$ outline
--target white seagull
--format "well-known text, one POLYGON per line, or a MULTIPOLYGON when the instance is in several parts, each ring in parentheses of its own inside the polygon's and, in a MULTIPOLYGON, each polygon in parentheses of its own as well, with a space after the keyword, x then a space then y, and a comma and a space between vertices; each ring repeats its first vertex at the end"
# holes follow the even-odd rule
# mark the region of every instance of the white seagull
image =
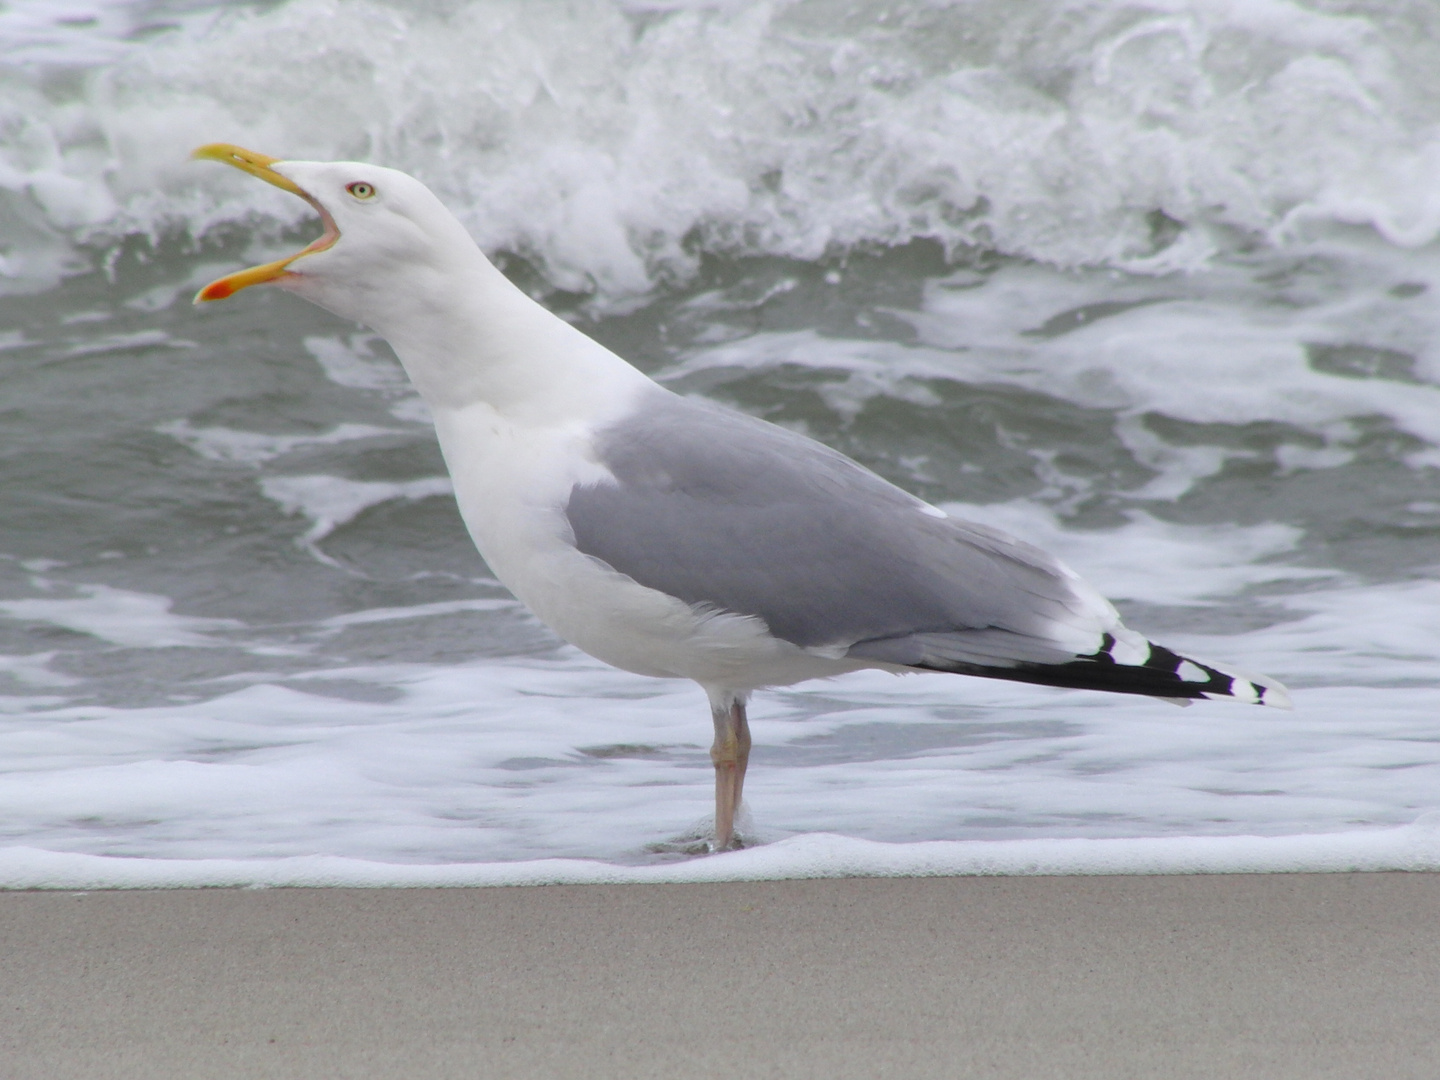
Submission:
POLYGON ((324 234, 296 255, 221 278, 200 291, 195 302, 219 300, 253 284, 271 283, 385 336, 432 413, 461 514, 480 553, 500 581, 563 639, 609 664, 641 675, 694 679, 708 694, 714 723, 715 813, 713 850, 731 848, 750 746, 745 706, 751 691, 864 669, 952 673, 1174 699, 1221 698, 1288 708, 1283 686, 1183 657, 1122 626, 1115 608, 1059 560, 994 529, 952 518, 822 444, 744 414, 674 394, 530 298, 499 272, 435 195, 410 175, 366 163, 279 160, 228 144, 210 144, 194 155, 232 165, 308 201, 324 221, 324 234))

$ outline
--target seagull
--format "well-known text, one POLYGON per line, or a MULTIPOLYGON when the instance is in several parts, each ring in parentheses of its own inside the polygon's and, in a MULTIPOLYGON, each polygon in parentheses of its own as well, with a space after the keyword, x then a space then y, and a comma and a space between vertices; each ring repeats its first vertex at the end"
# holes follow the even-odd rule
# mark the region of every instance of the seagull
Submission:
POLYGON ((324 234, 295 255, 222 277, 199 291, 195 303, 220 300, 253 285, 273 284, 385 337, 430 410, 463 520, 482 557, 500 581, 561 638, 610 665, 645 676, 693 679, 708 695, 714 727, 715 818, 711 851, 744 845, 735 828, 751 744, 745 708, 752 691, 861 670, 949 673, 1162 698, 1183 703, 1210 698, 1289 708, 1282 685, 1182 656, 1123 626, 1113 605, 1056 558, 1000 531, 952 517, 817 441, 747 415, 671 392, 531 298, 499 272, 434 193, 410 175, 368 163, 281 160, 228 144, 209 144, 192 155, 233 166, 305 200, 320 214, 324 234))

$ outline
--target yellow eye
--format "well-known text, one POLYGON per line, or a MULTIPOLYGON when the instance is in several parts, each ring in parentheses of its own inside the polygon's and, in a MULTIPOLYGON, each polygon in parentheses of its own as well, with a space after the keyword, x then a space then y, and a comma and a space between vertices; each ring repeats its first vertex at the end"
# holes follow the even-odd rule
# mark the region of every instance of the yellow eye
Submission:
POLYGON ((374 197, 376 193, 373 186, 364 182, 355 182, 347 185, 346 190, 359 200, 367 200, 374 197))

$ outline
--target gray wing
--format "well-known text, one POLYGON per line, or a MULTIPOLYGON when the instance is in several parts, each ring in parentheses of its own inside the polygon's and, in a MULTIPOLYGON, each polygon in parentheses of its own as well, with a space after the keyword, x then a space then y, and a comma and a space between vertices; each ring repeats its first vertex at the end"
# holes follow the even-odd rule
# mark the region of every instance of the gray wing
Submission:
POLYGON ((836 452, 795 433, 735 412, 657 390, 635 415, 597 434, 594 451, 615 480, 573 489, 566 510, 578 549, 638 581, 689 603, 760 617, 774 635, 800 646, 848 647, 852 656, 951 670, 1022 664, 1059 664, 1102 648, 1106 618, 1114 612, 1091 594, 1078 594, 1068 574, 1044 552, 989 529, 927 513, 925 504, 836 452))
POLYGON ((1151 643, 1120 625, 1113 608, 1043 551, 991 529, 926 513, 925 504, 834 451, 783 428, 656 388, 635 415, 597 434, 593 450, 614 480, 573 488, 566 509, 577 548, 643 584, 694 605, 760 617, 775 636, 803 647, 840 647, 851 657, 931 670, 1185 700, 1218 696, 1288 708, 1288 695, 1277 682, 1224 671, 1151 643))

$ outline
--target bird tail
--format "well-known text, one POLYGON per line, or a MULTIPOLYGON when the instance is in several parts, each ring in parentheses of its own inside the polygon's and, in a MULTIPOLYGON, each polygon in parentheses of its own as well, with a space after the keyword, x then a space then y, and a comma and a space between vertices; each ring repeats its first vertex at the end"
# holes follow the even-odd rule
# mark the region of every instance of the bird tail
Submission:
POLYGON ((1287 689, 1275 680, 1224 669, 1182 655, 1121 629, 1131 639, 1120 643, 1114 634, 1105 633, 1100 650, 1062 663, 1019 662, 1012 665, 990 665, 932 656, 910 666, 922 670, 941 671, 1065 688, 1088 689, 1161 698, 1184 704, 1201 699, 1231 700, 1286 709, 1293 707, 1287 689))

